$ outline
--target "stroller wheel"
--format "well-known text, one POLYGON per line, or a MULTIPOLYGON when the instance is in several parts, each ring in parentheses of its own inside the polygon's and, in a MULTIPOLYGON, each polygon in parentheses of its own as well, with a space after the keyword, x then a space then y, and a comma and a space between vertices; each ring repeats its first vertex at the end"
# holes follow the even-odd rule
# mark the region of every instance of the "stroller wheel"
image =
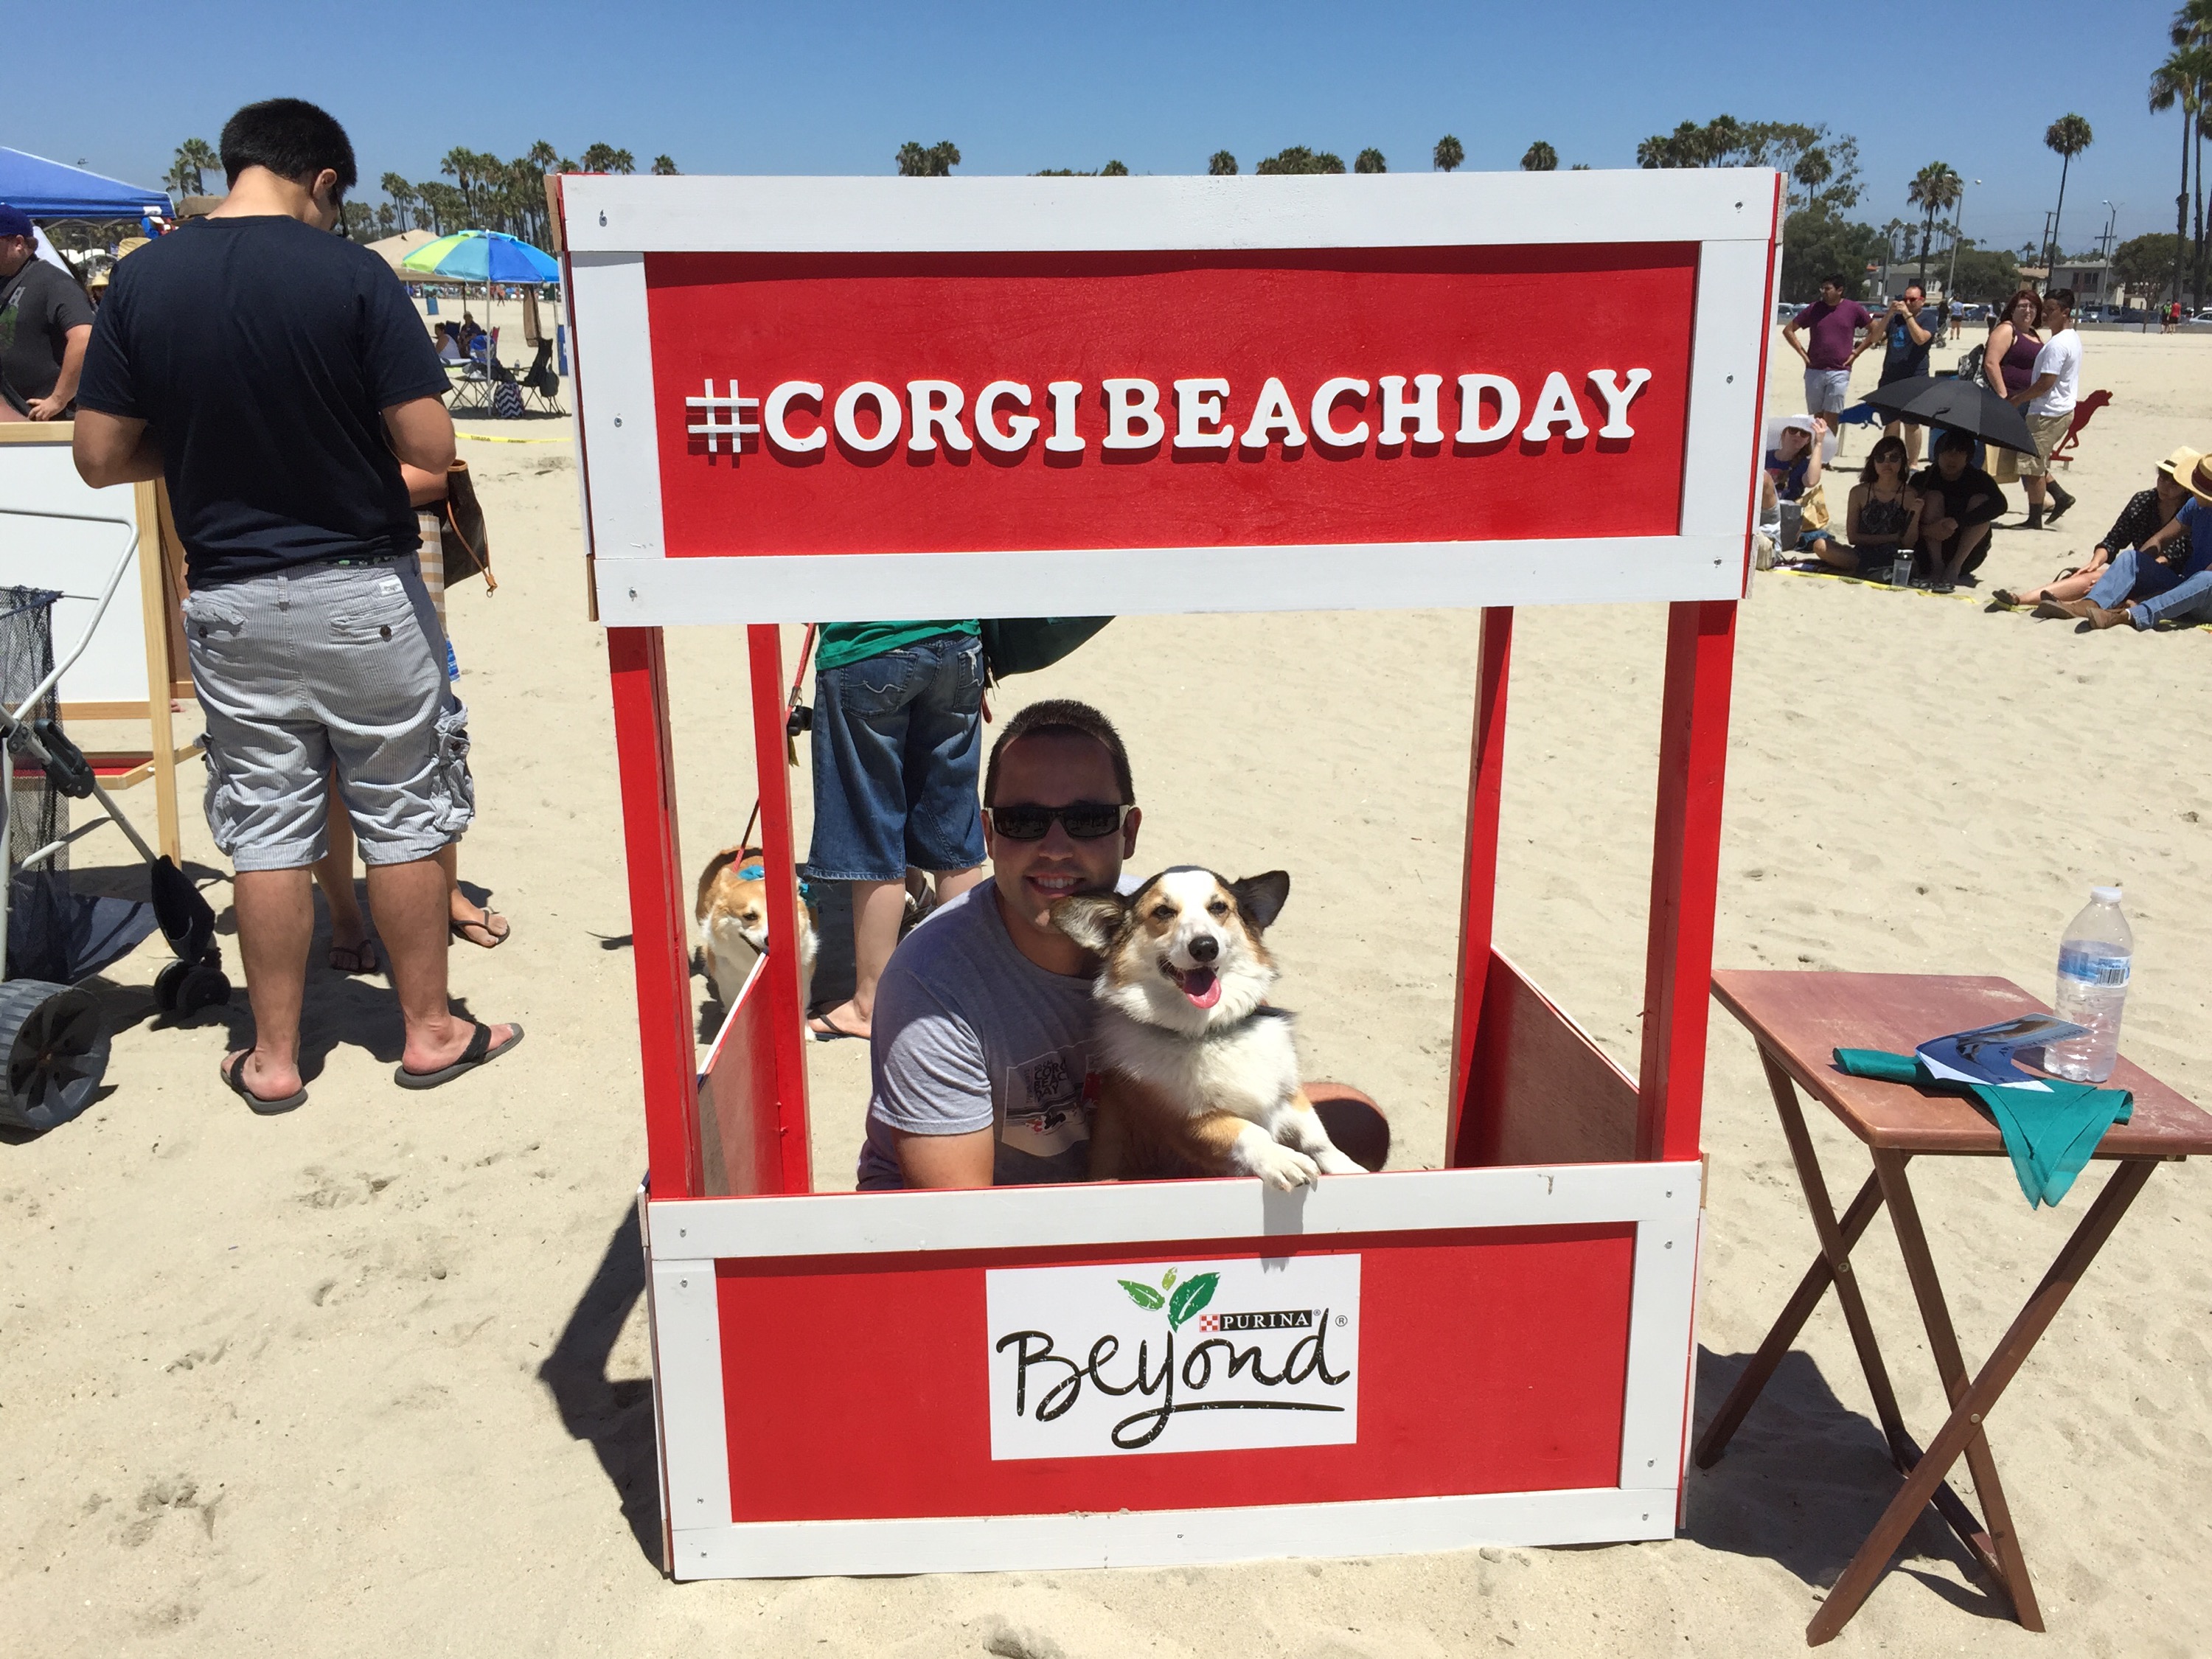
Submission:
POLYGON ((232 994, 232 985, 221 969, 201 964, 187 968, 177 988, 176 1013, 186 1018, 205 1008, 227 1004, 232 994))
POLYGON ((0 1077, 0 1125, 46 1130, 75 1117, 89 1104, 102 1079, 111 1045, 96 999, 84 989, 38 981, 17 981, 0 985, 0 1060, 6 1068, 0 1077))
POLYGON ((180 988, 191 966, 181 960, 170 963, 160 971, 154 983, 153 993, 157 1008, 161 1012, 173 1014, 178 1012, 180 988))

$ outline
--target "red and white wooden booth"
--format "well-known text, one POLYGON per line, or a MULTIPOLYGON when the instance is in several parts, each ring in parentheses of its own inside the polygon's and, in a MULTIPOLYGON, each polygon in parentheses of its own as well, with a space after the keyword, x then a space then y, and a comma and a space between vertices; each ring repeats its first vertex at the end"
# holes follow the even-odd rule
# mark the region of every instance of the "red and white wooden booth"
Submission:
MULTIPOLYGON (((679 1577, 1030 1568, 1664 1538, 1678 1522, 1701 1222, 1699 1119, 1735 607, 1747 579, 1780 189, 1771 171, 1218 179, 568 178, 560 181, 593 594, 609 638, 629 865, 650 1170, 643 1206, 668 1567, 679 1577), (745 627, 767 868, 794 861, 778 623, 830 619, 1413 607, 1480 606, 1481 637, 1444 1169, 1336 1178, 1286 1194, 1243 1179, 871 1195, 814 1193, 796 963, 771 944, 697 1074, 663 628, 745 627), (1630 599, 1668 606, 1641 1068, 1630 1078, 1491 943, 1513 606, 1630 599)), ((771 941, 794 937, 792 889, 770 881, 771 941)))

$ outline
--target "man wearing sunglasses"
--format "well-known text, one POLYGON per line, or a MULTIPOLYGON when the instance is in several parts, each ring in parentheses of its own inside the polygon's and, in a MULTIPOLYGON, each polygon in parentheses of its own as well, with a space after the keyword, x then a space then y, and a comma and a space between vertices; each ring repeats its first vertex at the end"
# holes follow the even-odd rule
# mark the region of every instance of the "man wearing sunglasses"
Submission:
POLYGON ((1024 708, 1004 728, 990 752, 983 782, 984 832, 992 878, 944 905, 896 948, 878 988, 872 1039, 872 1101, 857 1181, 861 1189, 969 1187, 1085 1180, 1088 1171, 1089 1126, 1085 1098, 1094 959, 1050 925, 1050 906, 1070 894, 1117 890, 1140 823, 1125 746, 1106 717, 1084 703, 1058 699, 1024 708))

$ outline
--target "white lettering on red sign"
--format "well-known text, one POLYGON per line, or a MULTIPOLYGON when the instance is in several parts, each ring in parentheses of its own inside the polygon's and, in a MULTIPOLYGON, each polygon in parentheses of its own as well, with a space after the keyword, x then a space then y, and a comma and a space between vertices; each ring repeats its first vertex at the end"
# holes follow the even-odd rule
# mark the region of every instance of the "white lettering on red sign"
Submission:
MULTIPOLYGON (((1310 441, 1333 452, 1443 445, 1443 374, 1335 375, 1321 380, 1302 406, 1280 377, 1267 376, 1239 412, 1237 390, 1227 378, 1199 376, 1171 381, 1172 412, 1164 407, 1162 386, 1150 379, 1109 377, 1100 382, 1095 409, 1086 411, 1083 382, 1057 380, 1046 384, 1047 410, 1036 413, 1030 385, 1011 378, 988 381, 969 402, 965 388, 950 380, 917 379, 905 382, 903 398, 890 385, 860 380, 840 388, 823 416, 825 386, 811 380, 782 380, 763 398, 739 396, 736 377, 721 397, 708 379, 703 397, 685 398, 688 434, 702 438, 711 455, 726 437, 737 454, 749 435, 794 456, 824 449, 832 431, 855 453, 879 454, 905 437, 908 452, 971 452, 978 443, 1001 455, 1020 455, 1043 433, 1042 448, 1059 454, 1082 451, 1095 434, 1104 450, 1144 453, 1168 446, 1180 450, 1302 448, 1310 441), (757 408, 761 418, 747 422, 744 411, 757 408)), ((1462 446, 1491 446, 1517 434, 1531 445, 1590 436, 1589 414, 1602 412, 1596 436, 1624 446, 1636 436, 1631 407, 1653 381, 1650 369, 1597 368, 1574 380, 1565 369, 1548 372, 1528 401, 1513 379, 1478 371, 1457 374, 1458 421, 1451 440, 1462 446)))

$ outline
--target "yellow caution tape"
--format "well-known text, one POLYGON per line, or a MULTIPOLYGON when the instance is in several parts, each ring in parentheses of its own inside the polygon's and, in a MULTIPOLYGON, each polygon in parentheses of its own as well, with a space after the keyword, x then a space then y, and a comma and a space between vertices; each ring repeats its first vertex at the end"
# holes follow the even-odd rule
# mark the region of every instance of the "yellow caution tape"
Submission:
POLYGON ((457 438, 474 441, 527 445, 569 444, 574 441, 573 437, 549 438, 544 439, 509 436, 502 434, 481 434, 457 429, 455 434, 457 438))

